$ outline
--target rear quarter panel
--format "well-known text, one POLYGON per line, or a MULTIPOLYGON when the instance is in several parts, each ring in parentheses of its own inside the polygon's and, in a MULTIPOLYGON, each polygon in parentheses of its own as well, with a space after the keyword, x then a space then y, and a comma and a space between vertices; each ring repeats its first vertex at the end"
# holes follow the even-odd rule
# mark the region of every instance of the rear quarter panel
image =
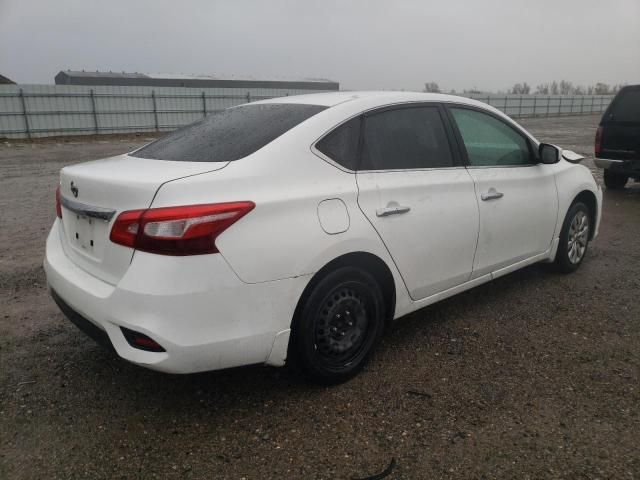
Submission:
POLYGON ((309 145, 293 145, 288 142, 274 142, 253 155, 231 163, 222 170, 178 180, 163 185, 153 202, 153 208, 179 204, 192 204, 250 200, 256 204, 256 208, 218 237, 216 244, 225 259, 241 280, 247 283, 255 283, 271 281, 315 273, 332 260, 344 254, 360 251, 371 253, 381 258, 390 268, 396 281, 397 288, 404 288, 394 265, 376 232, 357 206, 357 189, 354 174, 343 171, 319 158, 311 152, 309 145), (318 215, 318 204, 324 200, 336 198, 344 202, 349 218, 348 230, 330 235, 322 228, 318 215))

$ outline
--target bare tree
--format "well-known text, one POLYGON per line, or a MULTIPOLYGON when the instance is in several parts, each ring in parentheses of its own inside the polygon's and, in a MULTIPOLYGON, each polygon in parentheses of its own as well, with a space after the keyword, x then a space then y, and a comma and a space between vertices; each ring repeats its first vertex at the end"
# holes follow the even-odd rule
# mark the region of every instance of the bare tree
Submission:
POLYGON ((531 92, 531 88, 526 82, 522 83, 523 84, 518 83, 513 86, 510 93, 514 94, 527 95, 531 92))
POLYGON ((427 82, 429 83, 425 83, 425 87, 424 92, 435 93, 440 93, 441 91, 437 83, 435 82, 427 82))
POLYGON ((572 82, 563 80, 560 83, 560 94, 563 95, 568 95, 572 93, 574 87, 573 86, 572 82))
POLYGON ((611 89, 611 94, 617 94, 619 90, 625 86, 625 84, 620 84, 618 85, 614 85, 611 89))
POLYGON ((545 83, 537 86, 536 89, 535 94, 542 95, 549 95, 550 91, 550 85, 549 83, 545 83))

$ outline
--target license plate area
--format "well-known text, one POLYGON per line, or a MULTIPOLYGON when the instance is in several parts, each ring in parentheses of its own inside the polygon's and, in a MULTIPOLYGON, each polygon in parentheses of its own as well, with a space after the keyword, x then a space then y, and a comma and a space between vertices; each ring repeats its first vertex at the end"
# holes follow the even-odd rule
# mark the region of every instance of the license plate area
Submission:
POLYGON ((97 261, 102 258, 104 243, 104 237, 108 223, 103 220, 90 217, 75 213, 69 213, 72 217, 67 233, 70 243, 75 250, 97 261))

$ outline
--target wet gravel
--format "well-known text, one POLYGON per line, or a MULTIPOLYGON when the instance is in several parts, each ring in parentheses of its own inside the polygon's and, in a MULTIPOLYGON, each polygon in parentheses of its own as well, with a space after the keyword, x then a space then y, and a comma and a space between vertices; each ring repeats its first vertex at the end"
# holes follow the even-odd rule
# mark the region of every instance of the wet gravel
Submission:
MULTIPOLYGON (((382 471, 395 459, 389 478, 503 478, 630 479, 640 477, 640 187, 637 183, 621 192, 606 192, 600 238, 592 244, 582 268, 573 275, 560 275, 541 265, 532 266, 415 313, 396 322, 363 374, 345 384, 327 389, 310 385, 286 370, 258 367, 186 376, 167 376, 126 364, 91 342, 64 318, 47 295, 41 264, 45 237, 54 217, 53 192, 57 172, 63 165, 124 152, 145 141, 134 136, 0 144, 0 479, 65 478, 268 478, 325 479, 362 478, 382 471)), ((597 116, 522 120, 539 139, 591 154, 597 116)))

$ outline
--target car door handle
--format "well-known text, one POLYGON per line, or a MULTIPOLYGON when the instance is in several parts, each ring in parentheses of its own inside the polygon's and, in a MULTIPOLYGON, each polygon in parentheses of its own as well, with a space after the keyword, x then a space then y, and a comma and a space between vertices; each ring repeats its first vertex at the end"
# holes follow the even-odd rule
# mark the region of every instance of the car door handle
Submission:
POLYGON ((484 202, 485 201, 502 198, 504 195, 503 193, 499 192, 494 188, 490 188, 488 192, 486 193, 481 194, 481 198, 484 202))
POLYGON ((389 202, 387 206, 383 208, 376 209, 376 215, 379 217, 384 217, 392 215, 402 214, 406 213, 410 211, 410 206, 402 206, 394 202, 389 202))

